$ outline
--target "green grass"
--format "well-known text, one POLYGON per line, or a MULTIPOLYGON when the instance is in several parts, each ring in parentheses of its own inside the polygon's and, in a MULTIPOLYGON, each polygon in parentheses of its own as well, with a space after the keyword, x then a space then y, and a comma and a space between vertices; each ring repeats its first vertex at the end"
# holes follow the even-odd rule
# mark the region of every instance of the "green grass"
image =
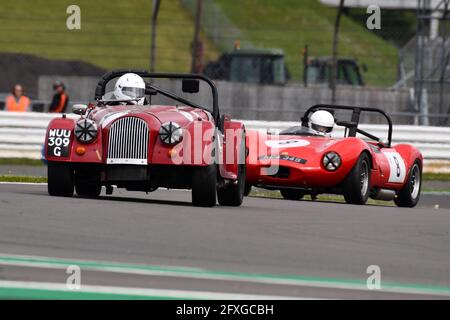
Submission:
MULTIPOLYGON (((13 52, 34 54, 49 58, 69 60, 82 60, 108 69, 124 67, 149 69, 150 35, 150 19, 152 8, 152 0, 138 0, 116 1, 99 0, 95 1, 87 0, 16 0, 12 1, 0 1, 0 52, 13 52), (77 4, 81 9, 81 30, 67 30, 66 25, 66 8, 72 4, 77 4)), ((193 19, 181 5, 180 0, 163 0, 160 6, 157 43, 157 71, 171 71, 185 72, 190 70, 190 44, 194 33, 193 19)), ((214 46, 208 39, 204 39, 208 50, 207 58, 213 58, 219 54, 214 46)))
POLYGON ((32 183, 46 183, 48 178, 44 177, 24 176, 6 175, 0 175, 0 182, 13 182, 32 183))
MULTIPOLYGON (((309 45, 310 56, 331 56, 332 50, 332 42, 336 10, 320 4, 318 0, 249 0, 243 1, 215 0, 230 19, 255 45, 265 48, 275 47, 284 49, 289 69, 296 80, 300 80, 303 68, 301 52, 305 44, 309 45)), ((361 64, 366 63, 369 71, 363 75, 367 83, 373 85, 387 86, 391 85, 396 81, 398 56, 396 48, 365 28, 359 23, 343 15, 341 22, 341 28, 339 50, 339 55, 355 57, 361 64)))
POLYGON ((423 180, 426 181, 450 181, 450 173, 423 173, 423 180))
POLYGON ((44 166, 44 164, 42 161, 42 160, 35 159, 19 158, 0 158, 0 165, 17 165, 36 166, 44 166))

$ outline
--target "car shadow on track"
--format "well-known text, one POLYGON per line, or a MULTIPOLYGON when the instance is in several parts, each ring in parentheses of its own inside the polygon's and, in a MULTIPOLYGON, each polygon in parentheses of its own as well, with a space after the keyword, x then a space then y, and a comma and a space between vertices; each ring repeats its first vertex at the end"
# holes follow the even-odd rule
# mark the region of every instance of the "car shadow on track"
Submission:
POLYGON ((300 204, 303 203, 308 203, 329 204, 333 204, 349 206, 353 206, 357 207, 361 206, 380 207, 392 208, 397 206, 386 204, 387 205, 381 204, 374 204, 368 203, 364 205, 356 205, 348 204, 344 202, 332 200, 309 200, 305 199, 297 200, 289 200, 275 197, 259 196, 249 196, 249 198, 251 198, 258 199, 256 198, 274 200, 295 202, 300 204))
POLYGON ((30 195, 39 196, 43 196, 48 197, 54 199, 81 199, 89 201, 95 201, 102 200, 109 201, 132 202, 137 203, 160 204, 166 205, 185 206, 192 206, 192 203, 189 201, 163 200, 165 199, 149 199, 130 197, 126 197, 110 196, 102 195, 96 198, 81 197, 75 194, 73 197, 56 197, 50 196, 45 190, 44 192, 38 191, 14 191, 14 193, 26 194, 30 195))
POLYGON ((158 204, 168 205, 185 206, 192 206, 192 202, 171 200, 155 199, 148 199, 129 197, 106 196, 101 196, 97 198, 93 199, 76 196, 75 197, 80 199, 97 200, 105 200, 110 201, 129 202, 139 203, 158 204))

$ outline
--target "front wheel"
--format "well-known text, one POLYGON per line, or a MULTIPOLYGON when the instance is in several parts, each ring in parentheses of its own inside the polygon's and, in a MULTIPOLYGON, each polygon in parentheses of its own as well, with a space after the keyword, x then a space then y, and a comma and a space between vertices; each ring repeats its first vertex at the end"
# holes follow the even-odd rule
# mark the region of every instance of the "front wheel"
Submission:
POLYGON ((344 182, 343 194, 345 199, 346 203, 351 204, 359 204, 361 205, 366 203, 368 199, 370 191, 370 162, 369 157, 366 153, 362 153, 359 158, 355 165, 346 178, 344 182))
POLYGON ((422 176, 422 172, 419 160, 416 160, 413 165, 411 169, 408 177, 403 188, 398 192, 394 201, 397 206, 402 207, 414 207, 418 203, 420 196, 422 176))
POLYGON ((99 196, 101 192, 101 187, 100 172, 95 169, 90 170, 88 169, 81 170, 75 170, 75 188, 77 195, 82 197, 95 198, 99 196))
POLYGON ((216 205, 216 195, 217 173, 217 167, 214 163, 213 165, 205 166, 194 167, 192 178, 192 205, 200 207, 211 207, 216 205))
POLYGON ((239 164, 238 167, 238 179, 226 185, 222 188, 217 190, 218 199, 219 205, 230 206, 239 206, 242 204, 245 192, 245 186, 246 168, 245 164, 239 164))
POLYGON ((69 197, 73 196, 74 186, 73 170, 72 169, 70 163, 56 162, 48 162, 47 172, 48 184, 48 193, 53 196, 58 196, 69 197))

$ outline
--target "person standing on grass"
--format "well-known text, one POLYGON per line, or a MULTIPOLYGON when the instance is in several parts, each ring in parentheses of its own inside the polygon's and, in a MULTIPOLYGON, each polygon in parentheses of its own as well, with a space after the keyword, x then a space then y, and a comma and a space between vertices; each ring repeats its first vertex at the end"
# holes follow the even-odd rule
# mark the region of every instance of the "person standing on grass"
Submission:
POLYGON ((6 111, 13 112, 24 112, 29 111, 30 103, 30 99, 22 93, 24 93, 23 86, 19 84, 15 84, 11 91, 11 94, 6 97, 5 104, 6 111))
POLYGON ((61 81, 56 81, 53 86, 55 93, 53 96, 52 101, 49 108, 49 112, 54 113, 62 113, 64 112, 69 100, 69 97, 66 91, 65 86, 61 81))

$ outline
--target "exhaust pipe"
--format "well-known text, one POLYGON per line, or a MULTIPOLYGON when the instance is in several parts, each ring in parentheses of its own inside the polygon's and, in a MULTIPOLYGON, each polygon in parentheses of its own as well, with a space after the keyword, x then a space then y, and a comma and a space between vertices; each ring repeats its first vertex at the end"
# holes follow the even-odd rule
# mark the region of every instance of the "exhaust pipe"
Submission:
POLYGON ((386 201, 390 201, 394 199, 396 194, 397 193, 393 190, 387 189, 377 189, 376 192, 375 190, 371 196, 372 199, 386 201))

